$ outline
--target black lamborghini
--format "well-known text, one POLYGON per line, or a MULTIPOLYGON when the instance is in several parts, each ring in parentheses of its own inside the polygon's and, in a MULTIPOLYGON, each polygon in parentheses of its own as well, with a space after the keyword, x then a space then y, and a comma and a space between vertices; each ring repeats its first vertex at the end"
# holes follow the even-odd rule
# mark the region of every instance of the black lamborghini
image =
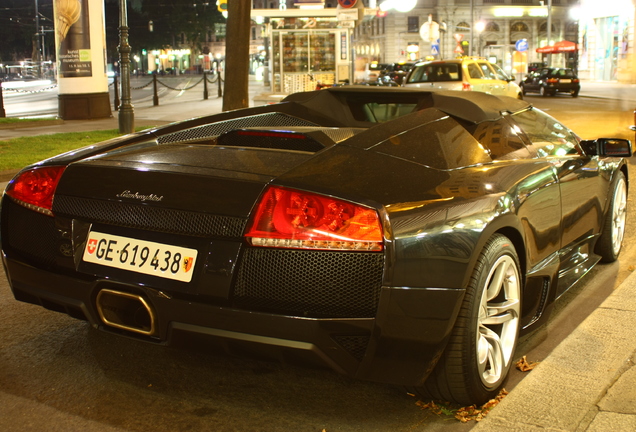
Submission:
POLYGON ((518 337, 545 321, 555 300, 599 262, 617 260, 624 234, 629 173, 625 158, 632 154, 630 141, 606 138, 586 142, 562 124, 526 102, 474 92, 420 91, 413 89, 345 86, 291 95, 278 104, 243 109, 167 125, 74 151, 26 167, 9 184, 1 200, 0 219, 2 259, 15 298, 87 321, 97 329, 156 343, 169 343, 192 332, 229 349, 253 349, 315 359, 353 377, 407 386, 429 397, 469 404, 484 402, 499 392, 511 366, 518 337))

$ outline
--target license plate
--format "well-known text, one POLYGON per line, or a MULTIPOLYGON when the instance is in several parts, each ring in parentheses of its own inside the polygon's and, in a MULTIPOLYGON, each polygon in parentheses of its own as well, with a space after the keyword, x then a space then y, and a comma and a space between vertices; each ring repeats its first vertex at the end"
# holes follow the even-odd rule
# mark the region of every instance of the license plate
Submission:
POLYGON ((89 235, 83 257, 83 261, 101 265, 164 278, 185 282, 191 281, 198 250, 171 245, 141 240, 92 231, 89 235))
POLYGON ((560 83, 571 83, 571 79, 562 79, 561 78, 560 83))

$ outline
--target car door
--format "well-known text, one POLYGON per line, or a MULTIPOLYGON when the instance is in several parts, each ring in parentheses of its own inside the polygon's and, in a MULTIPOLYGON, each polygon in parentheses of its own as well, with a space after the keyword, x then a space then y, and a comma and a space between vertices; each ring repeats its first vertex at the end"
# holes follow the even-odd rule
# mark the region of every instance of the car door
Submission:
POLYGON ((539 72, 535 71, 530 73, 524 81, 524 88, 527 90, 525 91, 529 91, 533 92, 538 91, 539 72))
POLYGON ((463 71, 464 77, 463 81, 471 86, 472 90, 476 91, 489 93, 491 89, 491 84, 490 80, 485 78, 481 68, 476 62, 465 62, 462 67, 463 71))
POLYGON ((491 94, 497 94, 496 88, 498 83, 498 79, 496 74, 494 70, 487 61, 478 61, 477 63, 483 75, 484 83, 484 92, 491 94))
POLYGON ((498 65, 491 63, 488 65, 494 70, 496 77, 495 84, 493 90, 493 94, 513 97, 517 97, 519 93, 519 87, 498 65))
MULTIPOLYGON (((576 137, 569 129, 541 111, 533 109, 511 116, 525 133, 531 143, 529 148, 536 158, 551 165, 557 176, 561 197, 560 249, 563 253, 561 273, 565 275, 592 252, 589 248, 592 236, 599 232, 608 188, 607 180, 601 174, 601 163, 598 158, 586 156, 582 150, 576 137)), ((562 289, 568 288, 569 283, 563 283, 562 289)), ((563 292, 558 290, 557 295, 563 292)))

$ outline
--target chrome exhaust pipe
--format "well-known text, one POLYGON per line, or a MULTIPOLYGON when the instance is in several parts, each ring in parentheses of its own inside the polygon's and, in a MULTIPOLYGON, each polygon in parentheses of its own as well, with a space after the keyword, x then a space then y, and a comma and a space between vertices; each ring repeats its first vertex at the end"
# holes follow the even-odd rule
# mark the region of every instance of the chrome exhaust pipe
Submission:
POLYGON ((148 336, 155 334, 155 313, 146 300, 141 296, 124 292, 107 289, 103 289, 98 293, 96 302, 99 315, 101 319, 106 325, 148 336))

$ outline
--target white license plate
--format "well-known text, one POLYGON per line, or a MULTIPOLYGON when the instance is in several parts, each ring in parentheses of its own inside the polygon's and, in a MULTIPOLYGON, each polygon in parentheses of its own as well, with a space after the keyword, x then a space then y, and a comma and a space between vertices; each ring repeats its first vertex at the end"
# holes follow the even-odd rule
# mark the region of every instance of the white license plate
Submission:
POLYGON ((571 83, 571 79, 560 79, 560 83, 571 83))
POLYGON ((83 257, 83 261, 101 265, 164 278, 185 282, 191 281, 198 250, 188 248, 141 240, 92 231, 89 235, 83 257))

